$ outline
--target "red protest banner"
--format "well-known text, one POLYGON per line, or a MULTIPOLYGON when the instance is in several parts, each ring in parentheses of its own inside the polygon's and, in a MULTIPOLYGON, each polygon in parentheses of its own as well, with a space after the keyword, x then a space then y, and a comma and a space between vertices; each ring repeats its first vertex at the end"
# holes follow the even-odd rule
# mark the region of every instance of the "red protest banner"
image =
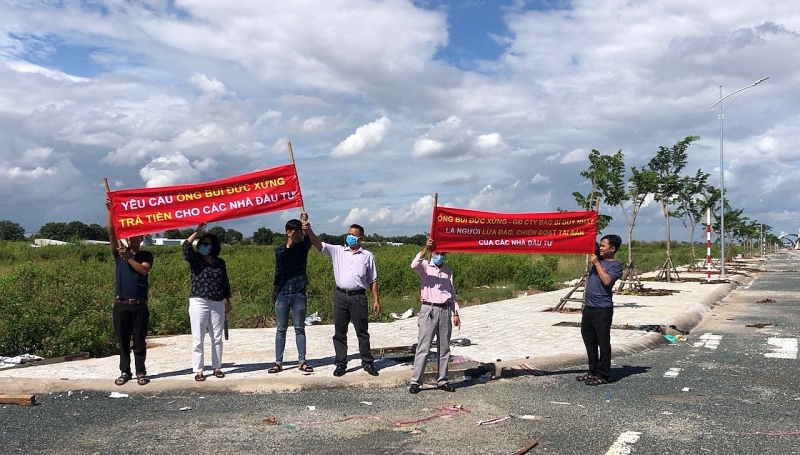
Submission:
POLYGON ((527 213, 514 214, 487 212, 436 206, 434 210, 432 235, 436 250, 446 252, 573 254, 589 254, 595 252, 595 239, 597 232, 597 213, 593 211, 579 212, 527 213))
POLYGON ((152 188, 128 189, 109 192, 112 204, 111 211, 117 238, 123 238, 197 225, 203 222, 214 222, 299 207, 303 205, 296 169, 294 163, 206 183, 152 188))

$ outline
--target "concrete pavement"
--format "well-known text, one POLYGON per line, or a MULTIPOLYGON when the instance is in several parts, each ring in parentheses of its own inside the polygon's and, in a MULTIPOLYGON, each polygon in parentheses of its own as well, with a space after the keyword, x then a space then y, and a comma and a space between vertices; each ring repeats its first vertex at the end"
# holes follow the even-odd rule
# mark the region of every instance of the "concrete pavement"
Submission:
MULTIPOLYGON (((351 325, 348 337, 350 363, 346 376, 333 377, 332 325, 306 326, 307 358, 316 371, 310 374, 298 371, 293 329, 289 328, 284 359, 284 372, 269 375, 266 371, 274 361, 275 329, 232 329, 224 346, 223 369, 227 376, 221 379, 210 376, 203 382, 196 382, 191 368, 191 335, 148 338, 147 368, 151 383, 140 387, 134 379, 121 387, 112 383, 119 374, 117 356, 14 368, 0 370, 0 393, 42 393, 75 390, 99 390, 126 393, 150 393, 180 390, 198 393, 229 391, 257 393, 295 391, 310 388, 349 387, 389 387, 407 384, 411 373, 411 364, 378 357, 375 364, 381 375, 374 378, 361 369, 357 349, 357 340, 351 325)), ((461 308, 462 329, 453 331, 453 338, 467 338, 471 346, 452 346, 452 355, 487 365, 496 372, 522 364, 534 369, 553 369, 585 364, 585 351, 578 326, 580 313, 556 313, 544 311, 555 306, 569 290, 563 290, 522 296, 513 299, 461 308)), ((712 309, 715 303, 749 278, 729 272, 729 283, 700 283, 706 274, 681 272, 682 281, 672 283, 643 281, 645 288, 673 290, 673 295, 657 296, 615 295, 614 326, 673 325, 684 331, 692 330, 712 309)), ((416 316, 392 323, 370 323, 371 345, 373 349, 384 347, 409 346, 417 342, 416 316)), ((615 328, 612 332, 613 362, 621 362, 620 356, 668 343, 660 333, 615 328)), ((206 340, 206 364, 211 360, 206 340)), ((579 303, 569 303, 568 308, 579 308, 579 303)))

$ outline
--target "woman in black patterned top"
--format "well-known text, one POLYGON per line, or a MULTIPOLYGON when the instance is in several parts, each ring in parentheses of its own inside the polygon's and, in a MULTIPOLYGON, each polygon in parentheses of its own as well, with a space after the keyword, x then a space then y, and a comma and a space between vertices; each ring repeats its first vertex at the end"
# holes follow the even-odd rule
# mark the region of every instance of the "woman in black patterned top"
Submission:
POLYGON ((218 237, 213 234, 205 234, 199 239, 197 251, 193 248, 193 242, 206 227, 206 223, 201 223, 183 245, 183 257, 190 264, 191 276, 191 288, 189 296, 189 312, 192 337, 192 365, 196 381, 204 381, 204 338, 207 330, 211 341, 212 370, 215 377, 222 378, 226 375, 221 371, 223 344, 223 327, 225 316, 231 309, 231 290, 225 262, 219 255, 221 248, 218 237))

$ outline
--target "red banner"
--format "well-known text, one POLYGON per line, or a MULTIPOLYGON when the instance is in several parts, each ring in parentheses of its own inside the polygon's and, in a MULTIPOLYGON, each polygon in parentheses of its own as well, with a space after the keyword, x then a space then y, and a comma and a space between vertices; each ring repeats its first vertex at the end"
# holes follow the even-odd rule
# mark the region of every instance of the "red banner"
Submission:
POLYGON ((511 214, 476 211, 438 206, 434 208, 432 236, 437 250, 446 252, 509 253, 568 254, 594 254, 597 229, 597 213, 593 211, 580 212, 532 213, 511 214))
POLYGON ((124 238, 198 225, 203 222, 213 222, 284 210, 303 206, 299 184, 294 163, 206 183, 152 188, 131 189, 108 192, 112 202, 111 212, 117 238, 124 238))

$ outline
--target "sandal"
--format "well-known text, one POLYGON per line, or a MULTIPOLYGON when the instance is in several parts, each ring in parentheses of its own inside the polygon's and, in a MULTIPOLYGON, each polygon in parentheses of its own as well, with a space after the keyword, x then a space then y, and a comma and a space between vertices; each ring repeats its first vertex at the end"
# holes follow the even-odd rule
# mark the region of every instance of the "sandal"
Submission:
POLYGON ((275 363, 272 367, 268 369, 268 373, 273 374, 277 373, 282 371, 282 365, 278 363, 275 363))
POLYGON ((586 373, 586 374, 576 377, 576 380, 582 382, 584 382, 591 379, 595 377, 595 376, 590 373, 586 373))
POLYGON ((225 377, 225 373, 220 369, 215 369, 213 372, 213 373, 216 378, 223 378, 225 377))
POLYGON ((124 385, 125 384, 131 379, 131 375, 128 373, 123 373, 114 381, 115 385, 120 386, 124 385))
POLYGON ((205 381, 205 377, 202 372, 198 372, 200 373, 196 373, 195 377, 195 381, 200 382, 205 381))
POLYGON ((594 377, 590 379, 588 379, 585 383, 585 384, 591 386, 595 386, 609 384, 609 381, 605 379, 598 377, 594 377))
POLYGON ((141 386, 149 384, 150 380, 146 377, 147 376, 143 373, 137 375, 137 384, 141 386))
POLYGON ((299 370, 304 372, 311 373, 314 371, 313 367, 312 367, 305 362, 302 362, 299 366, 298 368, 299 370))

